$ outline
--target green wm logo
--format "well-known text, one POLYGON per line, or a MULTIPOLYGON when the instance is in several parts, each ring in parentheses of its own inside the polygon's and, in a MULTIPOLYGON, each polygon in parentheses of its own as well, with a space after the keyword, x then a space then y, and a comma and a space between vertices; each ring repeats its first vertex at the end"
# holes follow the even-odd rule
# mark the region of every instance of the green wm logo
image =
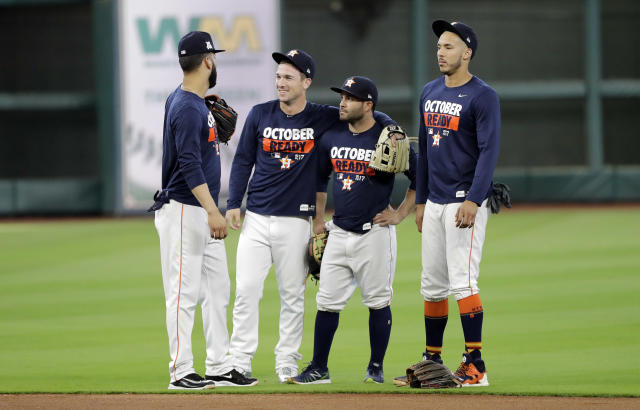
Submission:
POLYGON ((228 26, 222 16, 190 17, 187 30, 180 30, 177 19, 167 17, 160 19, 159 23, 148 18, 140 18, 135 21, 144 54, 157 54, 162 52, 165 41, 169 41, 172 47, 177 49, 177 45, 181 37, 188 32, 196 30, 210 32, 217 47, 232 52, 245 45, 251 51, 259 51, 262 47, 257 23, 253 15, 235 15, 228 26), (156 26, 157 30, 153 32, 151 26, 156 26))

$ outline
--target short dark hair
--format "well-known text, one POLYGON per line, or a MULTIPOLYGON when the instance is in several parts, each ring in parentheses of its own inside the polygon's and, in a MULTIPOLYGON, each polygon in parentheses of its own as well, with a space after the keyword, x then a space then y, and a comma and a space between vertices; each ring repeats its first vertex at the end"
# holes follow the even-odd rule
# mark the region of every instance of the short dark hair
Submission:
POLYGON ((209 53, 201 53, 203 54, 198 54, 187 56, 179 57, 179 63, 184 73, 188 73, 194 71, 201 64, 204 59, 209 53))

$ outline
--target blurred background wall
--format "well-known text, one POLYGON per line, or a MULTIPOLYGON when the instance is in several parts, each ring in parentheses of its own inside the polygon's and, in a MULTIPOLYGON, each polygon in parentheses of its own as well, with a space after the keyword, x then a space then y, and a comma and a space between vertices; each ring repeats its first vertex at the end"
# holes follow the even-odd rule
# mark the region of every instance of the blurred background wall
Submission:
MULTIPOLYGON (((279 0, 281 50, 300 48, 314 56, 318 73, 307 97, 317 103, 338 104, 338 98, 327 87, 340 84, 348 75, 369 75, 379 87, 380 101, 377 108, 393 117, 413 135, 417 135, 418 100, 423 84, 440 75, 435 62, 436 39, 430 28, 434 19, 462 21, 474 27, 480 41, 477 56, 472 60, 471 71, 495 88, 501 97, 502 123, 502 145, 495 179, 510 184, 515 202, 607 202, 640 200, 640 134, 634 121, 640 118, 640 49, 636 42, 640 28, 640 1, 630 0, 532 0, 516 2, 505 0, 279 0)), ((0 62, 0 215, 45 214, 111 214, 124 212, 119 204, 120 140, 118 77, 118 9, 122 4, 115 0, 72 1, 0 0, 0 35, 6 47, 0 62)), ((208 15, 219 13, 226 1, 212 1, 208 15)), ((406 189, 406 181, 400 181, 394 195, 406 189)))

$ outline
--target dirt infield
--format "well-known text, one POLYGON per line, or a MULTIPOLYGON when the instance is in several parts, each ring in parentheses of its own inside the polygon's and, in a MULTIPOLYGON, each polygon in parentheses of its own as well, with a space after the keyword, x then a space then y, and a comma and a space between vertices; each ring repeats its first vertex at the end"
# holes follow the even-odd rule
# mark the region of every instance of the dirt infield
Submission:
POLYGON ((458 409, 467 407, 472 401, 474 409, 583 409, 587 408, 610 409, 640 409, 640 398, 565 397, 528 396, 457 395, 443 394, 257 394, 97 394, 93 395, 79 394, 23 394, 15 395, 2 394, 0 398, 0 409, 110 409, 114 408, 139 409, 196 409, 200 408, 253 409, 277 409, 292 408, 325 410, 329 408, 334 409, 391 409, 395 408, 412 409, 428 408, 445 409, 458 409))

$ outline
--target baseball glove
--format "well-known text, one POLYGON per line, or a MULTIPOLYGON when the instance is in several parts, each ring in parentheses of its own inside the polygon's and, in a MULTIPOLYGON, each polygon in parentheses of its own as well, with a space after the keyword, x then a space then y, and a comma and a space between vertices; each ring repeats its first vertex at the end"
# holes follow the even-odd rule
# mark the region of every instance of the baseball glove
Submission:
POLYGON ((492 185, 492 191, 488 199, 487 208, 488 206, 493 214, 499 213, 501 205, 503 205, 508 208, 512 208, 510 194, 510 189, 508 185, 501 183, 497 182, 492 185))
POLYGON ((205 97, 205 103, 215 119, 219 141, 226 144, 231 138, 235 130, 237 119, 237 113, 227 104, 225 100, 214 94, 205 97))
POLYGON ((408 384, 414 388, 431 388, 435 389, 440 388, 449 388, 460 387, 461 383, 450 370, 443 364, 429 360, 424 360, 411 366, 406 371, 408 384))
POLYGON ((390 173, 398 173, 403 172, 409 169, 410 140, 402 128, 396 125, 389 125, 384 127, 379 137, 375 151, 369 163, 369 167, 375 170, 390 173), (391 133, 398 133, 403 134, 404 138, 396 140, 395 148, 392 143, 391 133))
POLYGON ((309 240, 308 247, 307 258, 309 269, 309 274, 318 282, 320 278, 320 268, 324 252, 328 238, 329 232, 324 232, 322 233, 313 235, 309 240))

